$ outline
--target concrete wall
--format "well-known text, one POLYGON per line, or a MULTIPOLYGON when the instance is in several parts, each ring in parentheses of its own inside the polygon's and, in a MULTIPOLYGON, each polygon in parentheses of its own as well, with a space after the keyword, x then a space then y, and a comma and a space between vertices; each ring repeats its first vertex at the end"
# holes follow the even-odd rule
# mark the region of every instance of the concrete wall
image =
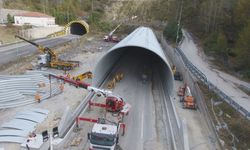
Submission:
POLYGON ((55 18, 53 17, 32 17, 18 16, 14 16, 14 21, 15 25, 21 25, 19 26, 26 24, 32 25, 35 26, 40 26, 45 27, 55 25, 55 18))
POLYGON ((48 36, 48 35, 53 33, 64 29, 64 27, 59 26, 56 26, 52 27, 40 27, 28 29, 20 31, 19 35, 20 35, 29 39, 42 38, 48 36))

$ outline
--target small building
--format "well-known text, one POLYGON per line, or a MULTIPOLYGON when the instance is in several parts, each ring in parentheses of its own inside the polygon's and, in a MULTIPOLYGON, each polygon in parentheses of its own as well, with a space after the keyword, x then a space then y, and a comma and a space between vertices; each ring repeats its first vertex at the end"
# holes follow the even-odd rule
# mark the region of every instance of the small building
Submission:
POLYGON ((44 27, 53 26, 55 25, 55 17, 49 16, 49 15, 38 12, 28 12, 24 13, 21 13, 14 16, 14 19, 15 25, 19 25, 21 26, 26 24, 34 26, 44 27))

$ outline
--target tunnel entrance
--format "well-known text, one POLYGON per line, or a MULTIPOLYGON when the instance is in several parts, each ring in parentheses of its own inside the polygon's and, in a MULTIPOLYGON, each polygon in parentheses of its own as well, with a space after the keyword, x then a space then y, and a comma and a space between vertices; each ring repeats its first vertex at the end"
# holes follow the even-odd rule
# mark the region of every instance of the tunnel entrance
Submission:
POLYGON ((74 22, 70 24, 70 34, 76 35, 80 35, 81 36, 87 33, 87 30, 85 26, 79 22, 74 22))
MULTIPOLYGON (((112 71, 115 72, 123 72, 125 71, 119 68, 126 68, 125 72, 130 73, 128 74, 132 73, 139 80, 151 80, 155 73, 157 73, 160 78, 161 82, 165 83, 164 86, 165 84, 164 90, 165 88, 168 93, 171 93, 173 89, 172 80, 173 82, 172 72, 169 68, 169 67, 158 55, 153 52, 140 47, 131 46, 129 47, 125 47, 117 49, 116 50, 111 52, 107 55, 103 57, 96 67, 94 74, 95 74, 94 77, 97 77, 105 72, 107 73, 102 77, 104 78, 109 75, 107 74, 112 71), (129 72, 129 68, 134 68, 136 67, 133 72, 129 72), (107 70, 109 71, 104 71, 107 70)), ((93 84, 97 84, 97 82, 93 84)))
POLYGON ((169 95, 173 94, 173 86, 174 81, 172 72, 171 67, 168 62, 162 49, 155 36, 153 32, 150 28, 144 27, 139 27, 125 38, 109 50, 100 60, 97 64, 94 70, 94 74, 93 85, 96 86, 100 86, 104 80, 109 75, 111 71, 116 69, 119 65, 123 65, 123 63, 132 65, 137 65, 138 61, 141 63, 138 67, 138 71, 148 66, 152 68, 158 68, 158 72, 164 89, 169 95), (124 57, 126 58, 124 61, 124 57), (134 60, 131 59, 134 58, 134 60))

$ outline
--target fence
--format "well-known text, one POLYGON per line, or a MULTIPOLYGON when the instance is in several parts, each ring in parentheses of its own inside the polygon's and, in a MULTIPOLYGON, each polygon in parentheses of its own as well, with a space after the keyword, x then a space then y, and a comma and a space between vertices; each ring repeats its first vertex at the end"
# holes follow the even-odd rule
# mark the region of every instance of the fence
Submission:
POLYGON ((184 54, 181 49, 177 48, 175 49, 179 55, 180 54, 181 57, 186 66, 194 76, 201 80, 204 84, 208 86, 210 90, 211 90, 221 97, 221 98, 229 104, 244 116, 248 119, 250 119, 250 112, 249 112, 230 97, 225 94, 224 92, 219 89, 214 85, 211 82, 207 81, 207 79, 205 75, 196 67, 188 60, 184 54))

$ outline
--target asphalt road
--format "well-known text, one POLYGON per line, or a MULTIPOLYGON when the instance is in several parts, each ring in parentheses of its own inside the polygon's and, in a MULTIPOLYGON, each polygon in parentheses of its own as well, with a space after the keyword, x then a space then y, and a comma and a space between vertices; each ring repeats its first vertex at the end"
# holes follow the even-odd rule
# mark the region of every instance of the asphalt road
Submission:
MULTIPOLYGON (((0 65, 3 65, 16 60, 19 58, 37 53, 38 51, 36 47, 26 42, 21 42, 19 43, 13 44, 5 46, 1 46, 0 49, 0 65)), ((34 41, 35 42, 44 46, 52 48, 56 46, 70 41, 74 39, 79 38, 79 36, 75 35, 68 35, 66 36, 53 38, 51 39, 42 39, 34 41)))

